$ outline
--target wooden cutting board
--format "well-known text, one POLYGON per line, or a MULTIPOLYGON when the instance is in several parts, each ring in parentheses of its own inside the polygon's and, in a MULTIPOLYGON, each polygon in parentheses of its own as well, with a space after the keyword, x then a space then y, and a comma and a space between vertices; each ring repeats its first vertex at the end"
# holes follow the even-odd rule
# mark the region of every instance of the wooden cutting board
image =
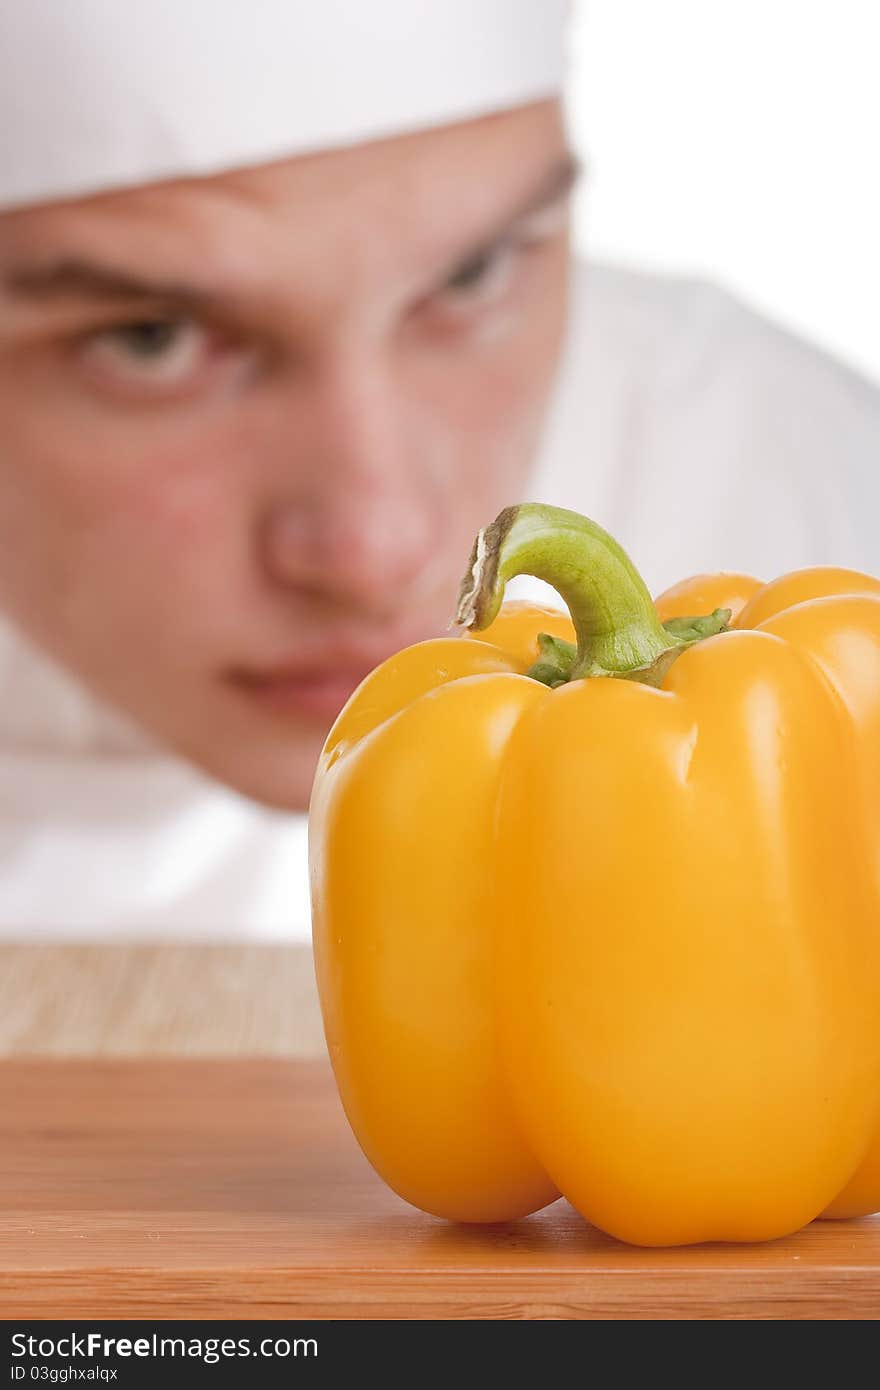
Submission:
POLYGON ((563 1200, 527 1220, 491 1228, 454 1227, 416 1212, 389 1192, 368 1167, 346 1126, 326 1064, 314 1061, 242 1060, 34 1061, 0 1063, 0 1147, 4 1182, 0 1215, 0 1309, 3 1317, 238 1318, 385 1318, 874 1319, 880 1310, 880 1220, 816 1224, 794 1237, 761 1246, 708 1246, 650 1252, 624 1246, 588 1228, 563 1200))

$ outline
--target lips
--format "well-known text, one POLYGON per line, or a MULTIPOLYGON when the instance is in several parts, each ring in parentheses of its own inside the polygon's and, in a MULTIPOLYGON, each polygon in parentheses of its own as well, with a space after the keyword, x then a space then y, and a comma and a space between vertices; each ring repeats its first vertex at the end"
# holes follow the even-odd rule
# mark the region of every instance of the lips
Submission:
POLYGON ((234 679, 238 688, 267 710, 280 714, 311 716, 324 719, 335 717, 360 682, 371 670, 372 666, 363 666, 355 669, 330 668, 311 672, 289 672, 279 671, 265 674, 241 673, 234 679))
POLYGON ((423 630, 381 643, 348 649, 336 647, 331 657, 325 652, 321 658, 309 660, 305 654, 297 661, 259 668, 234 670, 231 674, 232 685, 264 709, 280 715, 313 717, 324 720, 333 719, 362 680, 378 665, 399 650, 430 635, 423 630))

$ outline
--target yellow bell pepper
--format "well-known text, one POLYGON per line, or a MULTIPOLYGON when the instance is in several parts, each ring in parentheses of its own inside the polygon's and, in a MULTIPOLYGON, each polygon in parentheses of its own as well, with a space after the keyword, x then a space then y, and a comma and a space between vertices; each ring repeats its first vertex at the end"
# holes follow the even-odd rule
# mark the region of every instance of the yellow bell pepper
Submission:
POLYGON ((623 550, 595 524, 573 513, 534 504, 508 509, 478 537, 457 620, 482 638, 440 637, 400 651, 361 684, 329 733, 315 780, 309 824, 315 955, 326 1037, 345 1111, 367 1157, 393 1189, 423 1210, 458 1221, 492 1222, 520 1217, 564 1195, 588 1220, 620 1239, 650 1245, 778 1238, 820 1215, 857 1215, 880 1207, 880 582, 845 570, 803 570, 766 585, 745 575, 700 576, 669 591, 655 605, 623 550), (538 575, 561 593, 571 617, 523 603, 501 606, 506 581, 520 572, 538 575))

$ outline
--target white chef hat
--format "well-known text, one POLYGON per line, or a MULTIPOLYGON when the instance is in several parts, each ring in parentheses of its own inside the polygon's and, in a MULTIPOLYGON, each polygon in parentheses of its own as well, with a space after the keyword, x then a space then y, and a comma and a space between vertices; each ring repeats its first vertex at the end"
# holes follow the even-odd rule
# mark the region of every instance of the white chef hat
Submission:
POLYGON ((0 0, 0 208, 57 200, 167 179, 212 173, 456 121, 524 104, 561 90, 567 0, 0 0))

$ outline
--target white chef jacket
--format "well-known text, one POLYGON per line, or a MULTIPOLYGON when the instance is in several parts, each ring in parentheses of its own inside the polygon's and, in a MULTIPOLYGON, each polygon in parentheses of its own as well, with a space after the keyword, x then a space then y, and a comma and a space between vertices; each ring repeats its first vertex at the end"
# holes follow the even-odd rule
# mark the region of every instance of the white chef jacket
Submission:
MULTIPOLYGON (((529 500, 553 502, 591 515, 621 541, 655 593, 688 573, 728 569, 769 577, 803 565, 834 563, 880 574, 880 389, 764 320, 721 290, 700 281, 653 276, 603 266, 580 267, 575 273, 568 339, 539 462, 528 491, 529 500)), ((122 717, 99 703, 0 619, 0 934, 11 939, 307 939, 309 931, 305 816, 274 812, 240 797, 164 751, 122 717)))

